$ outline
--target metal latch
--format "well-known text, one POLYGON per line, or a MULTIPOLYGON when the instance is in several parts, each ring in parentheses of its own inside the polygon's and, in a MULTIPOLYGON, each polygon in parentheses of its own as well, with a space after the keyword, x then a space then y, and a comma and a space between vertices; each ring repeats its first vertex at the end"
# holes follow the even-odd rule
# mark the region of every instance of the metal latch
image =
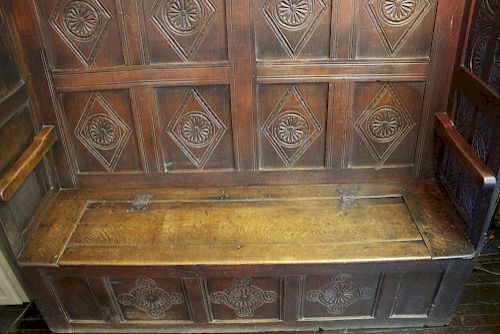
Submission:
POLYGON ((341 196, 340 199, 340 205, 342 209, 351 208, 356 208, 360 207, 360 205, 357 201, 357 197, 356 196, 360 189, 358 185, 353 187, 346 187, 339 189, 336 190, 339 195, 341 196))
POLYGON ((147 210, 147 208, 153 195, 151 194, 136 194, 135 193, 134 198, 132 205, 128 211, 128 212, 143 211, 147 210))

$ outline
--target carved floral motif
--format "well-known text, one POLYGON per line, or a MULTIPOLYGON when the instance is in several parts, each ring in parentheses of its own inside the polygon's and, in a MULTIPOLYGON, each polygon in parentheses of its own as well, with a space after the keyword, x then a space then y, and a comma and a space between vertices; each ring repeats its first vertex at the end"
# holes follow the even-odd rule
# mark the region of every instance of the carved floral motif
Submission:
POLYGON ((312 9, 314 1, 312 0, 281 0, 276 3, 276 15, 280 24, 289 29, 300 29, 307 21, 310 18, 313 11, 312 9))
POLYGON ((217 12, 217 9, 211 0, 157 0, 152 9, 150 16, 151 20, 174 50, 184 62, 191 61, 198 50, 201 43, 208 33, 208 29, 214 18, 217 12))
POLYGON ((309 126, 308 122, 301 114, 296 111, 288 111, 281 115, 278 119, 276 123, 276 130, 275 128, 277 138, 283 146, 293 148, 301 145, 304 140, 309 134, 309 126))
POLYGON ((422 22, 426 15, 431 11, 432 5, 431 0, 368 0, 366 3, 366 8, 375 27, 389 55, 392 56, 405 44, 411 34, 422 22))
POLYGON ((88 138, 93 142, 94 146, 100 149, 105 150, 109 150, 115 148, 118 143, 118 131, 117 126, 112 119, 108 116, 104 114, 95 114, 90 117, 87 121, 88 138))
POLYGON ((402 121, 398 111, 391 107, 382 107, 372 113, 368 121, 369 123, 369 134, 373 140, 382 143, 391 142, 398 134, 401 129, 402 121))
POLYGON ((234 279, 232 287, 221 291, 217 291, 210 294, 209 298, 212 303, 219 304, 223 304, 232 309, 235 310, 236 315, 241 318, 245 318, 252 317, 256 309, 267 303, 275 303, 278 299, 278 294, 273 291, 265 291, 253 285, 251 278, 244 277, 239 279, 234 279))
POLYGON ((310 39, 322 18, 327 12, 327 6, 324 0, 267 0, 262 4, 261 12, 277 39, 291 58, 296 58, 310 39))
POLYGON ((361 114, 355 123, 355 129, 363 141, 370 152, 377 165, 380 166, 384 164, 416 125, 411 115, 403 103, 401 97, 392 84, 386 83, 367 108, 361 114))
POLYGON ((125 122, 113 109, 100 93, 93 93, 90 97, 79 121, 75 129, 74 134, 83 145, 102 165, 109 173, 113 171, 131 135, 131 129, 125 122))
POLYGON ((214 132, 213 125, 209 118, 208 118, 200 112, 194 111, 186 114, 182 117, 180 121, 180 125, 182 138, 186 141, 188 145, 195 147, 203 147, 209 144, 214 132))
POLYGON ((406 22, 412 15, 415 11, 416 7, 416 0, 385 0, 381 2, 382 6, 382 12, 383 16, 389 23, 396 24, 402 24, 406 22))
POLYGON ((166 311, 170 309, 174 305, 178 305, 184 303, 184 297, 178 293, 170 293, 156 286, 156 282, 152 279, 145 278, 147 279, 138 279, 136 282, 136 287, 132 289, 129 293, 122 293, 117 297, 117 301, 121 304, 127 306, 132 306, 140 310, 145 312, 148 317, 155 319, 160 319, 164 317, 166 311))
POLYGON ((197 168, 203 168, 221 140, 227 128, 221 120, 201 95, 195 88, 190 88, 187 93, 181 104, 177 109, 167 126, 167 133, 182 151, 197 168))
POLYGON ((262 132, 287 167, 291 167, 304 153, 323 131, 321 125, 303 97, 295 85, 291 85, 282 97, 262 126, 262 132))
POLYGON ((317 290, 311 290, 306 293, 306 300, 309 302, 314 302, 319 303, 327 308, 327 312, 333 315, 339 315, 344 313, 345 309, 361 300, 366 300, 372 298, 374 294, 373 289, 366 287, 360 288, 351 281, 351 276, 346 273, 339 273, 332 278, 330 283, 317 290))
POLYGON ((103 38, 108 30, 112 18, 110 14, 103 4, 98 0, 59 0, 53 10, 50 18, 49 23, 79 60, 87 67, 93 66, 97 55, 101 47, 103 38))
POLYGON ((69 32, 77 38, 86 39, 93 37, 99 25, 99 13, 92 5, 85 1, 71 1, 66 4, 64 12, 64 23, 69 32))
POLYGON ((180 34, 189 34, 194 32, 201 23, 203 16, 203 8, 198 0, 170 0, 165 8, 165 19, 171 29, 180 34))

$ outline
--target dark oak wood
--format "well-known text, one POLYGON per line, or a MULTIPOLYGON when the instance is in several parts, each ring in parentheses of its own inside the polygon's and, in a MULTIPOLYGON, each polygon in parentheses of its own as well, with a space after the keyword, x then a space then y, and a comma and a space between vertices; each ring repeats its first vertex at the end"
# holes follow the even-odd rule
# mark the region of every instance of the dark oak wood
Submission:
POLYGON ((497 198, 500 161, 498 94, 494 59, 500 13, 490 0, 33 0, 1 2, 10 28, 2 33, 13 41, 0 50, 6 73, 0 84, 0 125, 0 146, 8 155, 0 157, 0 170, 14 170, 18 157, 30 155, 29 146, 42 123, 53 128, 54 147, 9 201, 0 204, 0 218, 15 255, 52 330, 64 332, 228 332, 441 326, 448 324, 483 243, 483 235, 497 198), (14 210, 27 202, 30 210, 14 210))

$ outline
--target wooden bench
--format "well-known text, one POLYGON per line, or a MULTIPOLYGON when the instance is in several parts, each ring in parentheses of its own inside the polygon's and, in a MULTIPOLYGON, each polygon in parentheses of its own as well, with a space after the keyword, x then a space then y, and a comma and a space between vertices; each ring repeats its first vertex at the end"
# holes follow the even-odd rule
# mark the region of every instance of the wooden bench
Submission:
POLYGON ((498 67, 493 56, 499 35, 500 10, 490 0, 183 0, 40 0, 0 2, 0 244, 5 244, 51 330, 58 332, 217 332, 317 331, 330 329, 443 326, 449 323, 483 244, 499 193, 500 141, 498 67))

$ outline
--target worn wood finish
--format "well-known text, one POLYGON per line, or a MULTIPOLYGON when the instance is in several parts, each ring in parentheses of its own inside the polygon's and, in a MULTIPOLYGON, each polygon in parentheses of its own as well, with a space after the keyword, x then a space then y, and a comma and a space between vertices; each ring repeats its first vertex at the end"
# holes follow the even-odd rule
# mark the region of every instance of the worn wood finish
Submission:
MULTIPOLYGON (((30 143, 30 108, 10 117, 27 95, 34 95, 33 120, 53 125, 59 139, 52 150, 62 189, 51 190, 26 227, 9 235, 27 279, 36 281, 34 294, 52 329, 61 332, 229 332, 413 326, 442 326, 448 324, 482 243, 482 237, 498 188, 495 177, 500 166, 500 145, 493 139, 498 127, 494 56, 500 14, 491 1, 441 0, 34 0, 4 2, 10 22, 16 27, 14 38, 29 84, 10 83, 0 121, 11 117, 22 125, 0 127, 0 135, 17 144, 6 148, 20 156, 30 143), (474 27, 486 23, 488 35, 474 33, 474 27), (441 114, 450 100, 449 116, 441 114), (20 128, 29 135, 16 135, 20 128), (433 130, 437 113, 436 136, 433 130)), ((0 159, 2 170, 13 162, 0 159)), ((23 187, 33 189, 29 178, 23 187)))
POLYGON ((184 27, 176 26, 175 2, 149 0, 139 4, 128 0, 92 0, 83 4, 92 21, 84 32, 68 24, 66 16, 78 2, 35 0, 23 5, 12 2, 12 14, 19 27, 23 45, 33 76, 45 118, 58 127, 57 162, 63 187, 80 188, 195 185, 240 184, 330 183, 358 180, 362 182, 391 178, 394 182, 431 177, 432 163, 428 156, 436 101, 442 101, 451 77, 449 55, 455 53, 460 30, 453 25, 461 21, 465 1, 428 0, 412 2, 401 14, 383 6, 385 0, 315 0, 304 1, 302 19, 285 16, 293 4, 272 0, 247 1, 199 0, 192 2, 193 22, 184 27), (96 121, 106 122, 115 135, 109 147, 94 141, 87 131, 96 121), (210 132, 192 142, 186 137, 190 121, 204 121, 210 132), (395 116, 395 128, 381 137, 377 119, 395 116), (284 127, 287 122, 298 122, 300 136, 288 138, 284 127), (23 24, 27 17, 38 24, 23 24), (45 51, 40 59, 38 49, 45 51))

